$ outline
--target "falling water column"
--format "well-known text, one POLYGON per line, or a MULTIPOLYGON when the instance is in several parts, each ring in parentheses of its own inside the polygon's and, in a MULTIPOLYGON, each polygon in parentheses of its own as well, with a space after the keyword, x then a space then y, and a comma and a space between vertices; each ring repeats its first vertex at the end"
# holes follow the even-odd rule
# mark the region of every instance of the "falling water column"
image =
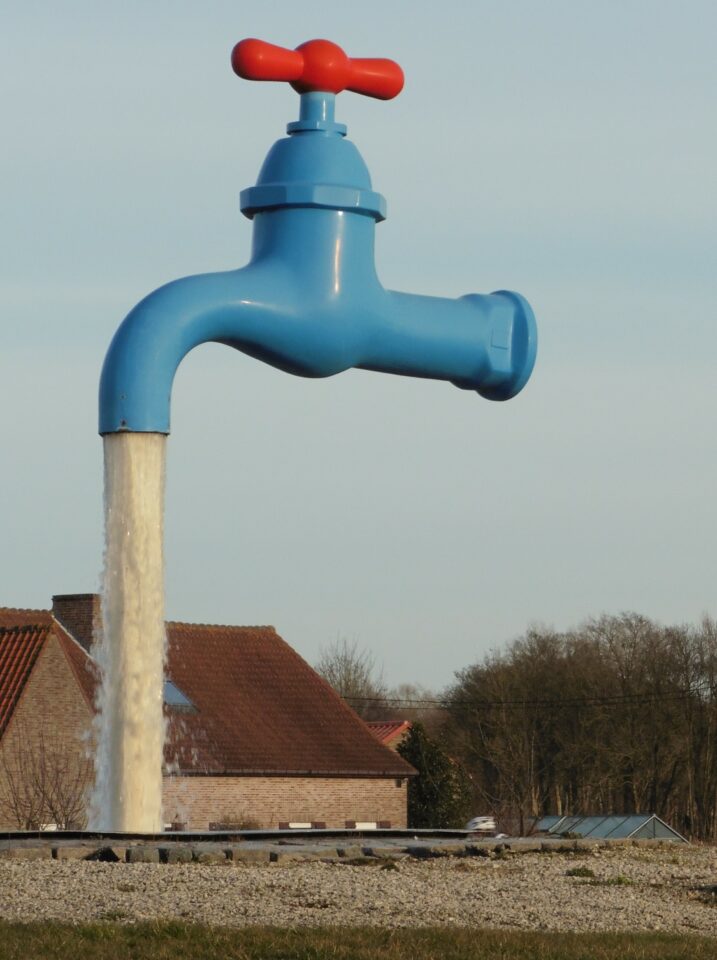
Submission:
POLYGON ((163 679, 166 643, 164 617, 163 515, 166 436, 155 433, 117 433, 104 436, 105 488, 105 548, 102 603, 103 637, 98 654, 103 679, 98 700, 96 781, 91 807, 91 825, 94 829, 133 832, 159 832, 162 828, 162 772, 164 736, 163 679))

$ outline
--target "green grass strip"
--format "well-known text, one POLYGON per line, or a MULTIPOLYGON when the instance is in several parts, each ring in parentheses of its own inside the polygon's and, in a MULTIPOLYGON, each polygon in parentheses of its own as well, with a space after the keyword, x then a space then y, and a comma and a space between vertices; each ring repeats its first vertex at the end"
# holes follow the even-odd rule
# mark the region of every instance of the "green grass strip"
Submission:
POLYGON ((356 960, 507 960, 704 960, 717 958, 717 939, 652 933, 630 934, 576 934, 443 928, 386 930, 373 928, 304 928, 286 929, 253 927, 237 929, 171 922, 126 925, 108 922, 74 926, 55 923, 14 924, 0 922, 0 960, 146 960, 356 960))

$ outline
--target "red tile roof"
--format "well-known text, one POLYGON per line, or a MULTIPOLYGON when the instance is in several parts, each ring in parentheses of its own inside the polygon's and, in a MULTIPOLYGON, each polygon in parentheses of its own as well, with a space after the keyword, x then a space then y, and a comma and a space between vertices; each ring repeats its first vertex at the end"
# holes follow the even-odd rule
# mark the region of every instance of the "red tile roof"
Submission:
POLYGON ((48 625, 21 625, 16 627, 0 628, 0 737, 2 736, 29 677, 50 630, 48 625))
POLYGON ((332 688, 270 627, 235 627, 168 623, 168 675, 195 706, 197 713, 175 712, 170 727, 180 769, 220 773, 349 776, 411 776, 415 772, 409 764, 378 742, 332 688))
POLYGON ((388 744, 401 737, 410 729, 411 725, 410 721, 402 720, 390 720, 388 721, 368 721, 366 724, 374 735, 384 744, 388 744))

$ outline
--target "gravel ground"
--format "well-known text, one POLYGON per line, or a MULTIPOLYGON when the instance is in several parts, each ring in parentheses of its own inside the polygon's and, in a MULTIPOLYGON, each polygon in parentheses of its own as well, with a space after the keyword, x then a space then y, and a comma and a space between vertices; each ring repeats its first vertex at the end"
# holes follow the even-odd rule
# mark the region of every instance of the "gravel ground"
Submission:
POLYGON ((686 846, 670 848, 597 848, 590 852, 506 854, 503 858, 473 857, 418 861, 406 859, 391 866, 314 862, 273 865, 134 864, 52 860, 28 861, 0 860, 0 919, 19 921, 56 920, 71 922, 110 920, 125 922, 177 918, 187 921, 233 926, 256 925, 366 925, 387 927, 443 925, 564 931, 654 930, 717 936, 717 896, 707 890, 717 883, 717 848, 686 846), (586 867, 595 873, 595 879, 566 876, 567 870, 586 867))

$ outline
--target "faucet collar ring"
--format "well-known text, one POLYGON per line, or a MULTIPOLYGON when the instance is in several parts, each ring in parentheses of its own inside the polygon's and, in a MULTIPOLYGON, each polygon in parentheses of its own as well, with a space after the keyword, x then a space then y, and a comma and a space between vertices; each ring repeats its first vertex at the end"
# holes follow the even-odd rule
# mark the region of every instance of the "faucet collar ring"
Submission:
POLYGON ((331 119, 302 119, 288 123, 286 129, 289 136, 295 133, 308 132, 323 132, 340 136, 346 136, 347 132, 347 127, 345 124, 336 122, 331 119))
POLYGON ((340 185, 295 182, 256 185, 240 192, 240 210, 248 219, 252 219, 256 213, 279 208, 296 207, 323 208, 339 210, 371 216, 378 222, 386 220, 387 210, 385 198, 377 192, 340 185))

